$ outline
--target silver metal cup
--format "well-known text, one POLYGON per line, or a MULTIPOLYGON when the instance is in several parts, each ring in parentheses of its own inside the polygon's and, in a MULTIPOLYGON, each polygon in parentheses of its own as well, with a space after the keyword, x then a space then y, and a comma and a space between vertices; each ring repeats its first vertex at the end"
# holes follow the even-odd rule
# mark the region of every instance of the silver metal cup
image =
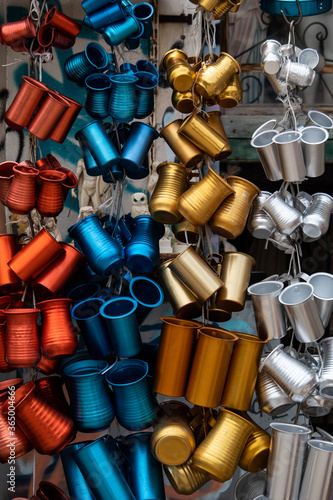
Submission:
POLYGON ((333 401, 323 397, 316 390, 314 393, 304 400, 301 406, 301 410, 303 414, 309 417, 321 417, 329 414, 333 406, 333 401))
POLYGON ((247 289, 248 293, 251 297, 253 304, 257 329, 258 337, 263 340, 269 339, 278 339, 282 338, 287 334, 286 325, 283 309, 278 299, 278 297, 284 286, 282 282, 276 281, 264 281, 252 285, 247 289))
POLYGON ((313 293, 318 310, 324 327, 328 326, 333 310, 333 275, 328 273, 323 272, 319 272, 310 276, 307 281, 312 285, 314 290, 313 293))
POLYGON ((262 208, 271 218, 275 224, 279 232, 285 235, 289 235, 295 231, 302 223, 302 216, 301 212, 294 207, 292 207, 284 200, 282 194, 277 191, 266 200, 262 207, 262 208))
POLYGON ((261 125, 254 131, 252 135, 252 139, 259 134, 266 131, 270 131, 274 129, 277 123, 277 120, 275 119, 271 119, 261 125))
POLYGON ((325 145, 329 135, 328 131, 326 129, 314 126, 310 126, 302 128, 302 135, 301 139, 307 177, 317 177, 321 175, 325 172, 325 145))
POLYGON ((259 406, 262 411, 273 417, 283 414, 289 411, 295 404, 267 372, 261 371, 258 375, 256 386, 256 392, 259 406))
MULTIPOLYGON (((268 459, 266 478, 265 494, 271 500, 297 500, 300 486, 304 459, 306 450, 306 446, 312 431, 308 427, 293 424, 276 422, 270 424, 272 431, 271 447, 268 459)), ((312 500, 316 499, 313 496, 312 500)))
POLYGON ((327 115, 326 114, 319 111, 314 110, 310 110, 308 113, 308 119, 309 123, 318 127, 321 127, 326 129, 329 130, 333 128, 333 120, 327 115))
POLYGON ((320 62, 320 57, 318 52, 314 49, 310 48, 302 49, 298 56, 298 61, 300 64, 304 64, 310 66, 313 70, 317 71, 316 70, 320 62))
POLYGON ((279 49, 281 45, 278 41, 274 40, 267 40, 260 46, 261 59, 261 63, 264 73, 269 74, 276 74, 280 70, 282 59, 280 54, 279 49))
POLYGON ((270 197, 272 193, 266 191, 262 191, 253 201, 248 221, 247 228, 252 235, 256 238, 261 239, 267 239, 272 233, 276 227, 270 216, 263 211, 262 207, 266 200, 270 197))
POLYGON ((322 358, 322 365, 321 370, 319 376, 319 391, 320 395, 333 400, 333 337, 324 338, 320 343, 322 358))
POLYGON ((268 130, 270 131, 265 131, 258 134, 251 140, 251 146, 256 148, 258 154, 265 173, 267 178, 272 181, 282 180, 282 174, 278 150, 276 146, 273 141, 273 138, 278 135, 278 131, 274 130, 268 130))
POLYGON ((268 373, 287 395, 295 402, 301 402, 316 388, 318 381, 316 374, 309 368, 298 360, 283 351, 283 345, 280 344, 269 354, 263 360, 259 368, 259 373, 263 370, 268 373))
POLYGON ((299 191, 301 192, 298 192, 295 198, 295 207, 302 213, 304 213, 309 207, 313 201, 313 196, 303 191, 299 191))
POLYGON ((309 451, 304 472, 299 498, 299 500, 332 500, 333 484, 333 443, 327 441, 316 439, 312 439, 308 441, 308 449, 309 451))
POLYGON ((329 228, 330 220, 333 209, 333 198, 329 195, 325 193, 317 193, 313 195, 313 200, 311 206, 310 204, 303 216, 302 231, 305 237, 313 239, 318 239, 322 236, 327 232, 329 228))
POLYGON ((274 91, 280 96, 284 96, 288 94, 288 90, 290 91, 295 89, 296 85, 292 82, 285 83, 287 82, 283 81, 275 75, 266 74, 267 79, 268 79, 272 86, 274 91))
POLYGON ((272 139, 277 146, 280 160, 282 175, 283 179, 287 181, 294 182, 300 181, 304 179, 306 175, 306 171, 301 142, 301 132, 289 130, 276 135, 272 139))
POLYGON ((264 492, 265 484, 265 480, 266 474, 262 471, 255 473, 250 473, 248 472, 242 475, 238 480, 235 486, 234 493, 234 500, 253 500, 257 497, 264 492))
POLYGON ((308 283, 300 282, 287 286, 279 296, 279 302, 283 305, 295 334, 296 337, 299 342, 308 343, 316 341, 322 337, 324 333, 324 328, 314 297, 314 289, 312 285, 308 283))
POLYGON ((283 62, 278 78, 286 82, 292 82, 298 86, 302 87, 306 87, 311 86, 317 73, 309 66, 288 60, 284 64, 283 62))

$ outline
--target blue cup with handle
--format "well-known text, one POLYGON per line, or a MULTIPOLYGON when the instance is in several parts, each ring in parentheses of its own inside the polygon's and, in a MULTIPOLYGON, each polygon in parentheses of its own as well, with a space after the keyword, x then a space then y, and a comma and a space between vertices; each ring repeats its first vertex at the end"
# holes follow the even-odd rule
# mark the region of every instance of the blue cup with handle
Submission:
POLYGON ((85 50, 70 57, 65 61, 64 70, 66 77, 70 80, 78 84, 83 86, 86 78, 89 75, 103 70, 107 68, 108 58, 106 51, 101 45, 95 42, 91 42, 86 45, 85 50))
POLYGON ((152 144, 159 136, 158 132, 154 128, 147 124, 142 122, 133 122, 131 125, 130 133, 121 152, 121 159, 120 164, 126 171, 126 173, 129 178, 133 178, 132 174, 136 179, 135 175, 141 168, 152 144))
POLYGON ((126 74, 132 74, 136 73, 136 66, 133 64, 126 62, 122 64, 121 64, 119 68, 121 73, 126 74))
POLYGON ((83 0, 81 4, 84 11, 89 15, 96 11, 97 11, 110 4, 114 4, 117 0, 83 0))
POLYGON ((164 294, 162 289, 159 284, 155 281, 147 277, 143 276, 135 276, 131 281, 129 287, 129 292, 132 298, 136 301, 138 305, 136 311, 136 315, 140 326, 143 323, 152 309, 160 306, 163 302, 164 298, 164 294))
POLYGON ((101 170, 98 165, 84 141, 79 141, 80 150, 81 150, 82 157, 87 174, 91 176, 98 176, 102 174, 101 170))
POLYGON ((142 2, 134 5, 132 11, 134 17, 144 25, 144 32, 142 38, 147 39, 151 37, 153 33, 152 24, 152 18, 154 11, 154 9, 152 5, 146 2, 142 2))
POLYGON ((109 75, 102 73, 95 73, 86 77, 85 84, 87 91, 85 106, 86 112, 92 117, 96 119, 100 119, 105 118, 109 115, 109 104, 111 89, 111 81, 109 75))
POLYGON ((70 444, 60 451, 60 455, 67 484, 67 486, 71 500, 96 500, 93 494, 81 472, 77 464, 72 455, 76 451, 92 442, 90 440, 81 442, 70 444))
POLYGON ((137 72, 136 76, 138 79, 135 86, 136 87, 137 109, 135 118, 142 119, 148 116, 153 112, 154 108, 154 90, 158 84, 158 78, 151 73, 147 72, 137 72))
POLYGON ((136 50, 140 45, 140 40, 144 32, 144 28, 145 30, 143 23, 139 22, 141 28, 140 32, 137 35, 130 37, 125 40, 125 45, 128 50, 136 50))
POLYGON ((101 289, 101 287, 99 283, 84 283, 72 289, 67 293, 66 297, 71 299, 72 300, 72 304, 73 306, 77 304, 78 303, 90 298, 94 297, 98 294, 101 289))
POLYGON ((112 86, 109 107, 109 114, 117 121, 124 122, 128 122, 132 120, 136 114, 137 106, 135 88, 135 84, 138 80, 134 74, 116 74, 111 77, 112 86))
POLYGON ((141 59, 136 62, 136 68, 138 72, 147 72, 152 74, 159 78, 159 72, 157 68, 149 61, 144 59, 141 59))
POLYGON ((103 33, 103 37, 106 43, 111 46, 118 46, 128 38, 136 35, 141 32, 141 25, 138 19, 133 15, 127 15, 125 19, 109 25, 104 29, 103 33))

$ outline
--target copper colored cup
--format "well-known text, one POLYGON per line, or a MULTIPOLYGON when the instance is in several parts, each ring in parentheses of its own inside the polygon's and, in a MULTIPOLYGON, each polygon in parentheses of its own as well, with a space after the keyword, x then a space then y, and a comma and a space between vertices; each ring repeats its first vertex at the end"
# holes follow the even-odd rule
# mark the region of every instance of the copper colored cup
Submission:
POLYGON ((48 481, 42 481, 39 483, 39 487, 36 493, 36 500, 70 500, 68 496, 66 495, 64 491, 54 484, 48 481))
POLYGON ((42 140, 47 140, 52 131, 57 125, 60 119, 67 109, 71 107, 71 103, 59 94, 49 91, 43 101, 36 114, 32 119, 27 128, 28 128, 29 132, 42 140))
POLYGON ((70 36, 75 37, 80 33, 81 28, 81 24, 72 19, 66 15, 62 13, 55 7, 52 7, 47 13, 44 19, 44 24, 51 26, 61 32, 70 36))
POLYGON ((57 358, 51 360, 42 355, 40 360, 36 366, 36 370, 46 375, 49 375, 57 372, 61 362, 61 359, 57 358))
POLYGON ((46 93, 50 89, 44 84, 24 75, 23 80, 15 97, 5 114, 4 120, 9 127, 15 130, 21 130, 28 125, 37 107, 46 93))
POLYGON ((21 215, 26 214, 35 207, 36 187, 36 179, 38 175, 38 170, 32 167, 19 164, 13 167, 14 177, 11 183, 5 200, 5 204, 12 213, 21 214, 21 215))
POLYGON ((51 27, 47 25, 43 25, 39 28, 37 36, 37 40, 40 46, 45 48, 50 46, 53 44, 54 34, 54 29, 51 27))
POLYGON ((195 86, 195 90, 206 99, 212 98, 213 96, 218 95, 226 88, 230 80, 235 73, 241 73, 241 68, 238 62, 233 57, 226 53, 222 52, 216 62, 213 63, 205 67, 198 77, 195 86))
POLYGON ((36 35, 35 27, 30 17, 28 16, 19 21, 8 23, 3 24, 0 29, 0 33, 1 43, 11 46, 16 41, 20 39, 30 38, 34 38, 36 35))
POLYGON ((162 322, 162 327, 159 345, 157 353, 153 383, 153 391, 165 395, 173 397, 182 397, 184 396, 192 358, 197 335, 197 331, 201 324, 197 322, 169 317, 161 318, 162 322))
POLYGON ((16 235, 10 234, 0 234, 0 256, 1 254, 0 263, 0 288, 1 292, 17 288, 21 281, 18 277, 10 268, 7 264, 12 258, 18 252, 19 248, 16 235))
POLYGON ((78 180, 74 173, 70 170, 64 167, 59 166, 61 167, 55 167, 55 170, 57 170, 61 172, 66 173, 66 178, 63 182, 63 188, 64 204, 66 200, 70 190, 76 188, 78 184, 78 180))
POLYGON ((65 382, 63 378, 58 376, 52 376, 48 377, 45 377, 35 380, 36 390, 49 404, 63 413, 69 414, 70 410, 70 407, 67 401, 63 390, 63 386, 65 382))
POLYGON ((40 172, 44 170, 49 170, 53 169, 45 158, 42 158, 36 161, 35 169, 36 167, 40 172))
POLYGON ((76 41, 76 37, 66 34, 56 29, 54 31, 54 36, 52 44, 52 46, 61 50, 66 50, 70 48, 74 45, 76 41))
POLYGON ((240 79, 238 74, 234 74, 231 78, 226 87, 222 91, 216 98, 218 103, 220 107, 225 108, 230 108, 234 107, 238 105, 242 98, 242 89, 240 79))
MULTIPOLYGON (((5 315, 3 314, 4 318, 1 317, 0 329, 0 373, 6 373, 14 370, 16 368, 14 367, 9 365, 7 361, 6 360, 6 330, 5 319, 5 315)), ((2 316, 2 310, 1 312, 1 316, 2 316)), ((0 394, 0 399, 1 397, 1 392, 0 394)))
POLYGON ((221 137, 226 140, 226 145, 222 152, 218 155, 216 159, 219 160, 223 159, 229 156, 232 152, 232 150, 225 131, 224 127, 222 123, 221 116, 222 115, 220 111, 211 111, 207 113, 207 121, 210 126, 217 132, 218 132, 221 137))
POLYGON ((9 365, 20 367, 33 367, 40 359, 40 346, 37 327, 37 316, 40 310, 27 308, 25 309, 15 308, 13 309, 9 309, 4 312, 6 317, 6 359, 9 365))
POLYGON ((183 121, 180 118, 171 122, 164 127, 160 132, 160 136, 166 142, 183 165, 187 168, 192 168, 198 164, 199 162, 203 160, 203 152, 199 149, 190 141, 183 136, 177 133, 183 121))
POLYGON ((66 251, 62 247, 44 228, 26 245, 9 261, 8 265, 23 282, 28 283, 32 281, 42 272, 58 257, 66 251))
POLYGON ((60 214, 63 209, 64 202, 63 195, 63 183, 67 176, 65 173, 53 170, 45 170, 39 174, 40 185, 36 207, 42 217, 55 217, 60 214))
POLYGON ((14 175, 13 167, 19 164, 17 162, 7 161, 9 162, 4 162, 0 164, 0 200, 2 204, 5 204, 6 197, 10 186, 13 179, 14 175))
POLYGON ((223 390, 227 375, 228 368, 234 345, 238 340, 237 336, 225 330, 211 327, 203 327, 199 329, 199 335, 188 381, 185 396, 188 401, 196 405, 211 408, 219 406, 223 390))
POLYGON ((64 113, 49 135, 49 139, 59 143, 63 143, 67 136, 71 128, 80 112, 83 107, 81 104, 66 96, 62 96, 71 104, 71 107, 66 109, 64 113))

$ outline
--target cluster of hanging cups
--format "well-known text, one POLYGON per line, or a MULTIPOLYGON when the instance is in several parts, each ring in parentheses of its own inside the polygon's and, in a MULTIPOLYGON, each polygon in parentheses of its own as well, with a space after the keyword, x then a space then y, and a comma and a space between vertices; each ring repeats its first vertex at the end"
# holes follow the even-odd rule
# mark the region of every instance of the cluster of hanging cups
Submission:
POLYGON ((52 7, 45 15, 37 32, 37 40, 39 45, 44 48, 52 47, 63 50, 66 50, 72 47, 76 43, 76 38, 79 34, 81 30, 81 24, 59 11, 56 7, 52 7))
POLYGON ((50 139, 60 143, 64 142, 67 135, 83 106, 74 100, 51 89, 43 83, 26 76, 22 76, 23 82, 20 84, 19 89, 11 104, 5 113, 4 120, 9 127, 15 130, 22 130, 26 127, 30 133, 44 141, 50 139))
POLYGON ((205 11, 213 14, 215 19, 220 19, 229 12, 237 12, 241 6, 242 0, 190 0, 190 2, 201 7, 205 11))

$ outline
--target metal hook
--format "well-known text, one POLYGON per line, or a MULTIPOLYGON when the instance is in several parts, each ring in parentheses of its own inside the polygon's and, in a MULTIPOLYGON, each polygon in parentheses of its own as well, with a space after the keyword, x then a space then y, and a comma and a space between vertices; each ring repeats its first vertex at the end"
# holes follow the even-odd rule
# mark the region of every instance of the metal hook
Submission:
MULTIPOLYGON (((303 19, 303 15, 301 7, 300 2, 299 0, 296 0, 297 5, 299 13, 299 18, 294 23, 294 26, 298 25, 302 20, 303 19)), ((294 22, 292 21, 289 21, 286 16, 282 9, 280 10, 281 14, 283 17, 286 23, 290 25, 294 22)))

